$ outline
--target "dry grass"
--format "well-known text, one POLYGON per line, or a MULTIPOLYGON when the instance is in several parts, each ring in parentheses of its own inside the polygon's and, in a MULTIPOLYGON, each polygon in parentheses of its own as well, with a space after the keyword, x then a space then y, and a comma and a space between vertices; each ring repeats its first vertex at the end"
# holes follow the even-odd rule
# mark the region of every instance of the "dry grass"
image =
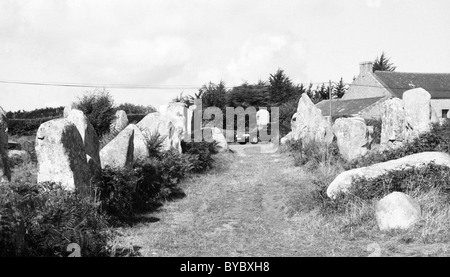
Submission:
MULTIPOLYGON (((293 159, 285 153, 271 154, 260 154, 247 148, 245 156, 228 153, 217 155, 214 169, 205 174, 192 176, 181 184, 186 196, 180 200, 165 203, 160 210, 152 214, 143 215, 141 222, 132 227, 117 229, 122 234, 110 243, 117 249, 131 249, 130 252, 144 256, 312 256, 367 256, 373 252, 371 244, 376 243, 380 248, 380 256, 450 256, 449 244, 450 240, 450 203, 436 190, 424 192, 419 189, 410 194, 420 203, 423 219, 408 231, 379 232, 374 215, 374 206, 376 199, 368 202, 356 201, 349 203, 345 208, 345 213, 335 214, 328 214, 320 212, 310 194, 320 185, 325 186, 338 174, 343 171, 342 166, 321 162, 317 165, 311 166, 295 167, 293 159)), ((14 169, 13 180, 20 182, 36 179, 36 164, 28 163, 14 169)))
POLYGON ((310 192, 318 187, 314 181, 321 180, 324 184, 330 181, 344 169, 340 166, 331 166, 326 163, 319 163, 316 168, 294 167, 292 158, 284 154, 259 154, 249 148, 246 156, 228 154, 219 156, 219 167, 205 175, 194 176, 182 185, 187 195, 183 200, 168 203, 158 212, 147 215, 148 222, 143 222, 130 228, 121 229, 123 243, 141 247, 140 251, 143 256, 349 256, 367 256, 374 252, 373 243, 380 247, 380 256, 448 256, 447 243, 449 205, 443 202, 442 197, 431 192, 427 194, 419 193, 413 195, 421 204, 424 216, 422 221, 409 231, 379 232, 374 215, 374 202, 349 202, 343 214, 322 214, 318 208, 311 207, 310 192))

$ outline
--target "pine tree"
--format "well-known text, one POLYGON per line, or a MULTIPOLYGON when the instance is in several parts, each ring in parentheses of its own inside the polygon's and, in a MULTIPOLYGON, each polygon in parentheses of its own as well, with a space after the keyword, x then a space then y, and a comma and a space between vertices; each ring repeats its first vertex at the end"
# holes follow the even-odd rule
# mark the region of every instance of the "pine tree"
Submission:
POLYGON ((377 57, 374 62, 373 67, 373 72, 378 71, 395 71, 396 67, 390 62, 390 58, 387 58, 384 52, 383 52, 380 57, 377 57))
POLYGON ((274 75, 270 74, 269 81, 270 98, 272 106, 278 106, 286 101, 294 92, 294 86, 290 78, 286 75, 282 69, 278 69, 274 75))
POLYGON ((342 76, 340 80, 333 88, 333 98, 342 98, 347 90, 348 88, 344 82, 342 76))

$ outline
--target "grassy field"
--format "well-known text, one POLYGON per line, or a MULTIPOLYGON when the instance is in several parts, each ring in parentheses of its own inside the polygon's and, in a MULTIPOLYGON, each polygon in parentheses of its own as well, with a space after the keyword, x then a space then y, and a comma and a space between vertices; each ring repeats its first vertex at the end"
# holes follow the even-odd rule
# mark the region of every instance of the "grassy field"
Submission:
MULTIPOLYGON (((311 199, 311 193, 318 179, 327 185, 343 168, 321 164, 312 168, 307 166, 296 167, 292 157, 285 153, 261 154, 257 145, 237 145, 233 147, 235 153, 216 154, 215 168, 205 174, 191 176, 180 185, 186 196, 174 201, 167 202, 153 213, 143 215, 140 221, 129 227, 118 228, 120 235, 111 243, 119 249, 132 249, 141 256, 155 257, 162 256, 234 256, 238 257, 265 256, 277 257, 292 256, 450 256, 450 205, 446 203, 439 203, 440 197, 431 193, 413 195, 422 207, 423 219, 416 227, 404 232, 380 232, 375 221, 373 203, 347 206, 345 214, 322 214, 311 199)), ((13 169, 13 179, 18 180, 34 178, 37 174, 35 164, 29 163, 13 169)))
MULTIPOLYGON (((274 257, 293 256, 367 256, 371 255, 392 256, 446 256, 450 254, 447 243, 425 243, 412 237, 411 232, 398 232, 382 233, 378 231, 374 218, 369 216, 363 224, 356 221, 362 219, 361 214, 370 214, 372 207, 357 207, 344 216, 327 216, 320 214, 317 209, 306 209, 309 192, 313 188, 312 179, 320 177, 303 167, 294 167, 291 157, 285 154, 259 154, 254 147, 241 147, 239 153, 218 155, 215 170, 205 175, 194 176, 181 185, 187 195, 183 199, 166 203, 159 211, 145 216, 145 220, 131 227, 119 229, 121 235, 119 245, 135 245, 142 256, 236 256, 240 257, 253 256, 270 256, 274 257)), ((324 166, 321 174, 334 175, 338 173, 324 166)))

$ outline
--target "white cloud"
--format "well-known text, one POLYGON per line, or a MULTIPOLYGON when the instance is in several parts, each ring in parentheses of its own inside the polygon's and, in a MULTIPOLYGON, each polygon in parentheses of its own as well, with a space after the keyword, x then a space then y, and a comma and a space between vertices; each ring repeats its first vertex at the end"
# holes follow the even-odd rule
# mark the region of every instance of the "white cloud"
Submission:
POLYGON ((377 8, 381 7, 381 0, 366 0, 367 6, 370 8, 377 8))

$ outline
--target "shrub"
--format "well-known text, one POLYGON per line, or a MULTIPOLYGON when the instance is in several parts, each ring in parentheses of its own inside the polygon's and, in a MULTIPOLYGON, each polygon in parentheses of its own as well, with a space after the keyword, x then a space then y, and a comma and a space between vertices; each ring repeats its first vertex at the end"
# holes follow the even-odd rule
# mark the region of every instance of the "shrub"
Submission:
POLYGON ((361 199, 365 200, 381 198, 395 191, 403 192, 407 194, 419 188, 422 192, 427 192, 433 189, 438 189, 450 199, 450 168, 431 163, 426 166, 421 168, 416 168, 399 171, 393 171, 379 177, 367 180, 363 178, 354 179, 349 193, 361 199))
MULTIPOLYGON (((137 115, 145 115, 157 111, 156 108, 150 105, 148 106, 138 105, 130 103, 125 103, 118 105, 115 109, 115 111, 122 110, 128 115, 132 114, 137 115)), ((130 120, 129 120, 130 122, 132 121, 130 120)))
POLYGON ((98 199, 101 203, 100 207, 110 218, 110 223, 117 223, 133 215, 133 208, 135 199, 136 187, 139 180, 141 178, 135 170, 129 167, 117 169, 115 168, 107 167, 103 169, 99 175, 94 177, 93 182, 94 189, 98 199))
POLYGON ((310 141, 305 143, 300 140, 290 140, 285 144, 288 150, 294 159, 295 166, 299 166, 308 165, 310 168, 324 162, 331 163, 331 162, 335 163, 342 160, 339 151, 337 144, 336 138, 335 137, 331 144, 328 145, 328 147, 324 144, 314 141, 310 141))
POLYGON ((218 144, 216 141, 210 142, 203 141, 201 142, 186 142, 182 141, 182 152, 190 156, 191 154, 190 161, 193 165, 192 171, 198 173, 204 172, 205 171, 211 169, 213 164, 214 160, 212 156, 213 155, 218 153, 218 144))
POLYGON ((163 148, 163 144, 165 139, 165 136, 160 136, 160 133, 150 134, 147 130, 143 130, 144 138, 146 139, 146 143, 147 149, 149 153, 149 157, 160 157, 160 154, 163 148))
POLYGON ((8 132, 10 135, 25 136, 31 136, 36 135, 36 133, 41 124, 53 119, 60 118, 58 117, 48 117, 50 118, 30 119, 9 119, 8 122, 8 132))
POLYGON ((97 90, 97 89, 92 92, 88 92, 81 97, 76 103, 73 103, 73 106, 77 109, 81 110, 86 116, 100 137, 109 132, 110 125, 115 116, 114 102, 111 95, 107 91, 103 90, 97 90))
POLYGON ((83 198, 56 185, 48 183, 38 184, 29 182, 14 182, 7 186, 0 186, 0 213, 1 217, 0 226, 0 256, 68 256, 67 247, 69 243, 77 243, 81 248, 81 256, 107 256, 108 250, 107 242, 114 235, 109 229, 104 215, 98 212, 98 202, 89 198, 83 198))
POLYGON ((326 192, 328 183, 319 187, 313 194, 318 203, 323 214, 345 213, 349 205, 375 200, 375 201, 395 191, 402 192, 406 194, 418 193, 425 194, 431 191, 437 191, 450 202, 450 168, 431 163, 426 166, 419 168, 413 168, 401 171, 393 171, 378 177, 370 179, 360 178, 355 178, 352 183, 351 187, 347 193, 338 195, 337 198, 333 200, 327 197, 326 192))

